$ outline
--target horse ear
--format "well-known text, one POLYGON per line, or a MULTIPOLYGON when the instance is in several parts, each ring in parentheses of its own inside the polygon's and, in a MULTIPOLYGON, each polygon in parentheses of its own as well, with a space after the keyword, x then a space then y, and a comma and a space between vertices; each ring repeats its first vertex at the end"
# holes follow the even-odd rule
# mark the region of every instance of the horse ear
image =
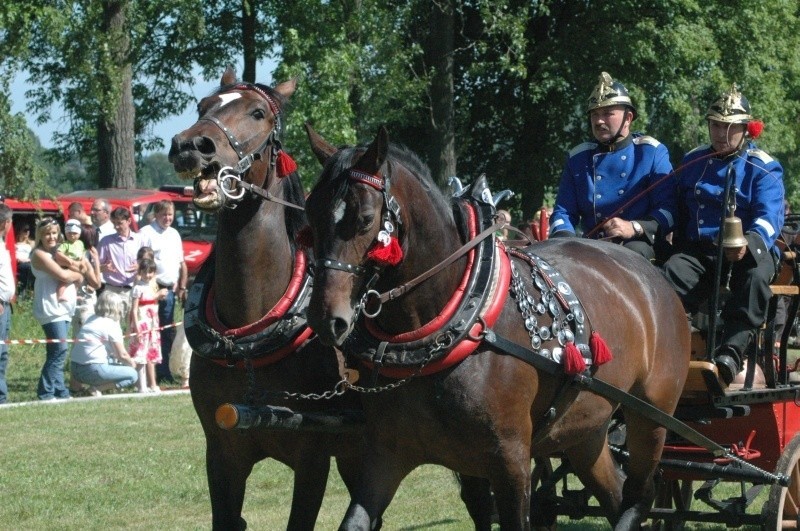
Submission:
POLYGON ((319 135, 307 121, 305 125, 306 130, 313 153, 321 164, 324 165, 328 158, 330 158, 337 150, 334 146, 330 144, 319 135))
POLYGON ((228 65, 225 70, 222 76, 221 81, 221 86, 231 85, 237 82, 236 75, 234 70, 232 66, 228 65))
POLYGON ((354 167, 370 174, 377 174, 383 164, 386 160, 388 153, 388 146, 389 142, 388 133, 384 126, 380 126, 375 138, 366 151, 355 164, 354 167))
POLYGON ((277 85, 274 89, 275 91, 282 96, 287 99, 291 97, 296 89, 297 83, 296 79, 294 78, 277 85))

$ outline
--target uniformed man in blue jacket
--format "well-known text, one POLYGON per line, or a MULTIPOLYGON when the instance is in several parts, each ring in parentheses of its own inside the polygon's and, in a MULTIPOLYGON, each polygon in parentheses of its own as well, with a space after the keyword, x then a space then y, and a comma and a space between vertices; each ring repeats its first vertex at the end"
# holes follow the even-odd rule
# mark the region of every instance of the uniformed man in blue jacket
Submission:
POLYGON ((603 71, 588 101, 587 111, 595 141, 582 143, 571 150, 563 170, 550 224, 550 237, 575 236, 579 233, 592 238, 607 238, 619 242, 650 260, 655 259, 654 243, 672 230, 675 210, 675 182, 671 175, 672 168, 667 148, 653 137, 631 132, 631 125, 637 114, 626 87, 603 71))
POLYGON ((715 354, 715 361, 721 377, 726 384, 730 383, 741 369, 743 356, 757 328, 764 322, 771 294, 769 284, 776 273, 780 254, 775 244, 784 220, 784 195, 783 170, 779 162, 757 147, 752 140, 761 131, 761 123, 753 120, 748 102, 735 85, 710 106, 706 114, 711 143, 694 149, 684 157, 678 177, 678 200, 684 209, 673 239, 678 251, 664 265, 664 273, 683 301, 687 311, 693 312, 710 295, 718 252, 716 247, 720 230, 734 205, 733 192, 725 199, 726 178, 730 174, 735 194, 735 217, 740 218, 746 244, 724 248, 723 279, 730 279, 730 297, 721 309, 724 325, 720 346, 715 354))

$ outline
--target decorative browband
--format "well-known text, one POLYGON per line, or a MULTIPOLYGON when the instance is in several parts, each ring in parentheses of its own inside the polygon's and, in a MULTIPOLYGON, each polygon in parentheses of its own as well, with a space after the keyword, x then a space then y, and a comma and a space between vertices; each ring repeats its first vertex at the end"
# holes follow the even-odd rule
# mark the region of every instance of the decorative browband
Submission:
POLYGON ((380 191, 383 191, 385 182, 383 177, 380 175, 374 175, 354 169, 349 169, 349 176, 350 180, 366 184, 380 191))

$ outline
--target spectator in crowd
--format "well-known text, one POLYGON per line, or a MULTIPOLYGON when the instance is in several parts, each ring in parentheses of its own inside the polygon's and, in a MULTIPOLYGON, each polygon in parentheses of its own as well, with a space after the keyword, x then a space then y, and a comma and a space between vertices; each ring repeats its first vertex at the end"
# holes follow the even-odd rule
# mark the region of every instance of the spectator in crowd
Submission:
POLYGON ((724 217, 734 214, 740 219, 745 245, 724 248, 722 271, 723 278, 730 276, 730 296, 722 308, 723 330, 720 346, 714 354, 720 377, 728 385, 740 371, 744 354, 754 336, 754 330, 764 322, 772 293, 769 285, 777 270, 781 254, 775 243, 784 222, 784 190, 782 165, 751 141, 760 133, 760 127, 753 123, 749 103, 735 85, 711 104, 706 114, 711 144, 701 146, 686 154, 681 165, 683 169, 678 178, 678 199, 686 212, 673 234, 677 252, 664 265, 664 274, 681 298, 688 312, 694 312, 709 295, 717 263, 717 243, 724 217), (729 199, 722 197, 729 176, 734 192, 729 199))
POLYGON ((163 362, 157 368, 157 377, 159 381, 172 382, 169 359, 176 332, 174 327, 168 326, 174 324, 175 301, 185 302, 188 271, 184 258, 182 240, 177 230, 172 226, 175 216, 175 206, 171 200, 162 200, 154 207, 155 217, 154 221, 140 230, 144 244, 152 248, 154 252, 157 269, 156 281, 159 288, 166 289, 166 297, 159 300, 159 322, 163 329, 161 333, 161 351, 163 362))
POLYGON ((115 234, 114 224, 110 218, 111 213, 109 204, 105 199, 99 198, 93 202, 91 209, 91 221, 98 233, 98 243, 106 236, 115 234))
POLYGON ((166 289, 159 289, 155 280, 157 266, 153 259, 143 258, 139 263, 135 284, 132 291, 130 315, 130 330, 136 332, 130 342, 129 349, 130 357, 135 361, 139 380, 139 392, 159 392, 161 388, 157 384, 155 366, 162 362, 158 309, 158 300, 166 296, 166 289))
MULTIPOLYGON (((83 242, 80 238, 82 231, 82 225, 77 219, 69 219, 65 224, 65 240, 59 246, 55 256, 56 261, 63 267, 74 269, 82 273, 78 266, 83 263, 85 255, 86 249, 83 242)), ((59 300, 63 300, 65 290, 67 286, 60 286, 58 293, 59 300)), ((79 283, 76 287, 76 289, 80 287, 79 283)))
POLYGON ((36 280, 34 286, 33 315, 41 325, 47 339, 51 341, 46 344, 46 359, 42 368, 37 390, 39 400, 65 399, 71 397, 64 381, 64 365, 68 351, 65 341, 68 335, 68 327, 75 309, 76 295, 74 290, 67 290, 71 294, 69 300, 59 300, 56 294, 59 283, 71 284, 81 280, 82 275, 76 271, 62 268, 55 260, 54 256, 62 237, 59 224, 54 218, 48 217, 37 223, 35 246, 31 256, 31 268, 36 280))
POLYGON ((33 285, 33 277, 31 271, 30 256, 35 242, 30 237, 30 225, 26 223, 20 223, 16 230, 17 236, 17 240, 15 246, 16 253, 17 271, 20 294, 26 293, 33 285))
POLYGON ((83 225, 93 225, 92 218, 86 213, 84 208, 81 203, 76 201, 71 203, 68 207, 68 219, 74 219, 79 221, 83 225))
POLYGON ((497 221, 500 222, 502 221, 506 226, 497 232, 496 235, 500 240, 504 240, 508 239, 508 226, 511 226, 512 220, 511 215, 509 211, 500 208, 497 212, 497 221))
POLYGON ((85 247, 84 257, 86 264, 83 283, 78 290, 76 312, 73 321, 73 331, 75 335, 85 322, 94 312, 94 307, 97 301, 97 290, 102 286, 102 277, 100 267, 100 262, 97 247, 97 236, 96 232, 91 225, 82 225, 80 239, 85 247))
POLYGON ((129 312, 130 304, 130 293, 134 283, 137 269, 137 254, 142 245, 142 241, 139 235, 131 229, 131 214, 126 208, 118 207, 111 213, 111 221, 115 230, 114 234, 103 237, 98 244, 98 253, 101 270, 104 276, 105 289, 118 293, 123 296, 126 316, 129 312))
POLYGON ((80 382, 90 385, 89 394, 96 397, 101 396, 103 391, 128 387, 136 383, 138 378, 135 363, 125 351, 120 323, 123 307, 122 298, 116 293, 105 291, 98 299, 94 314, 89 317, 80 329, 71 352, 71 374, 80 382))
POLYGON ((550 237, 576 236, 579 226, 588 237, 613 239, 650 260, 656 257, 655 247, 673 228, 675 207, 674 181, 669 175, 672 171, 667 148, 653 137, 631 132, 631 125, 638 115, 625 86, 603 71, 589 98, 587 109, 594 141, 582 143, 571 150, 563 170, 550 224, 550 237))
MULTIPOLYGON (((77 336, 80 329, 89 317, 94 314, 94 310, 97 299, 97 290, 102 286, 100 268, 96 245, 96 232, 91 225, 82 225, 80 239, 86 249, 84 253, 82 272, 85 280, 78 286, 76 302, 76 310, 73 316, 71 325, 73 338, 77 336)), ((70 383, 70 389, 72 393, 81 391, 81 384, 71 372, 70 383)))
MULTIPOLYGON (((14 298, 16 288, 10 253, 3 246, 0 250, 0 404, 6 403, 8 399, 8 391, 6 377, 9 350, 7 342, 11 325, 11 303, 14 298)), ((0 238, 4 239, 12 224, 12 209, 6 205, 0 202, 0 238)))

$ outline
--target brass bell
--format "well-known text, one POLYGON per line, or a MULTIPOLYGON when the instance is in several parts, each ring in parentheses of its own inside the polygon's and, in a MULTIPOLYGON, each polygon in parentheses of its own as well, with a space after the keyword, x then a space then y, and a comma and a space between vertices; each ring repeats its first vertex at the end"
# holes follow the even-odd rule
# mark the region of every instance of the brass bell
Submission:
POLYGON ((747 245, 747 241, 744 236, 743 232, 741 219, 735 216, 729 216, 725 218, 723 229, 723 233, 722 248, 735 248, 742 247, 747 245))

